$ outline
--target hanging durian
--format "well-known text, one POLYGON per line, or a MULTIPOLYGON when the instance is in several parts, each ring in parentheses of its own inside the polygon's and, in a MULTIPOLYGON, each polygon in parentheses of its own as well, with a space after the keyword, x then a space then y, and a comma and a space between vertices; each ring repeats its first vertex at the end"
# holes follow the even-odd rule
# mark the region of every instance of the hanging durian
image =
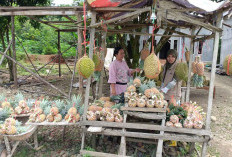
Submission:
POLYGON ((95 65, 92 59, 89 58, 89 57, 85 55, 86 56, 84 56, 78 60, 77 65, 77 69, 79 74, 83 76, 85 78, 89 78, 93 73, 95 69, 95 65))

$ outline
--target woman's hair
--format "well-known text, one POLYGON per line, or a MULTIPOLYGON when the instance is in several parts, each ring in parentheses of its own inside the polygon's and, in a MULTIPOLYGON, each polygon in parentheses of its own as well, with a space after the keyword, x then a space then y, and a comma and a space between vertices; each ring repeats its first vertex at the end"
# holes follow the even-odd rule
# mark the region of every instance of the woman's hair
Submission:
POLYGON ((115 46, 114 52, 114 56, 116 56, 119 52, 120 49, 121 51, 122 47, 121 46, 117 46, 116 48, 115 46))
POLYGON ((173 55, 177 60, 178 55, 177 51, 173 49, 170 49, 167 53, 167 58, 169 55, 173 55))

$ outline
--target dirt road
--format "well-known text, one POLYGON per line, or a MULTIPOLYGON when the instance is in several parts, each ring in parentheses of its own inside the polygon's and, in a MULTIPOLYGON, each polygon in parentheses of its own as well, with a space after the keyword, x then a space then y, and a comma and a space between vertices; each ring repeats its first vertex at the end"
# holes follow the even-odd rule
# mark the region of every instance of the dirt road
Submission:
MULTIPOLYGON (((209 154, 213 156, 230 157, 232 156, 232 77, 217 75, 216 73, 215 87, 216 85, 216 96, 214 100, 213 101, 213 105, 212 116, 216 116, 216 120, 215 122, 211 122, 211 128, 213 136, 213 138, 210 143, 210 145, 208 149, 209 154)), ((203 105, 206 110, 208 98, 208 91, 204 90, 200 90, 198 89, 196 90, 191 91, 191 100, 198 102, 198 103, 203 105)), ((205 73, 208 78, 210 77, 210 73, 205 73)))

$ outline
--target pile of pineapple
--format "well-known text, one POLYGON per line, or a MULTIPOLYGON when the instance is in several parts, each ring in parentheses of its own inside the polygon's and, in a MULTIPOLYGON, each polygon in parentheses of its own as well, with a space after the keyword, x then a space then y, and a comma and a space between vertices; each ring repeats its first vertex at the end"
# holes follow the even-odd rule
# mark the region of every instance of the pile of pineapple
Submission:
POLYGON ((92 121, 98 121, 96 120, 111 122, 122 122, 123 120, 123 118, 121 114, 120 113, 119 106, 113 102, 110 101, 110 97, 103 97, 98 100, 97 99, 94 103, 90 104, 87 113, 87 120, 92 121))
POLYGON ((164 99, 164 98, 163 94, 159 92, 159 91, 156 87, 156 83, 153 81, 144 81, 144 78, 138 77, 131 81, 128 87, 126 92, 124 94, 125 100, 128 104, 129 107, 137 107, 160 108, 164 108, 166 105, 167 107, 167 103, 164 99))
POLYGON ((180 105, 182 106, 175 106, 171 104, 167 110, 167 119, 166 126, 172 127, 176 127, 180 128, 184 127, 185 128, 191 128, 200 129, 203 127, 205 115, 201 106, 199 106, 196 102, 192 103, 193 102, 187 102, 189 103, 184 103, 180 105))
MULTIPOLYGON (((9 113, 6 114, 8 114, 7 118, 0 122, 0 134, 3 135, 14 135, 19 134, 25 132, 29 129, 29 126, 22 126, 22 123, 18 121, 11 117, 9 117, 9 113)), ((1 111, 0 114, 1 115, 0 119, 3 120, 2 118, 2 114, 3 115, 8 111, 1 111)))
POLYGON ((63 100, 50 101, 46 99, 44 99, 41 101, 36 101, 35 104, 35 109, 34 107, 33 112, 30 116, 28 122, 32 122, 39 123, 47 121, 45 122, 60 122, 64 119, 66 121, 70 123, 75 123, 79 121, 82 113, 83 113, 84 106, 80 104, 81 102, 81 97, 80 95, 76 96, 74 95, 71 100, 61 101, 63 100))

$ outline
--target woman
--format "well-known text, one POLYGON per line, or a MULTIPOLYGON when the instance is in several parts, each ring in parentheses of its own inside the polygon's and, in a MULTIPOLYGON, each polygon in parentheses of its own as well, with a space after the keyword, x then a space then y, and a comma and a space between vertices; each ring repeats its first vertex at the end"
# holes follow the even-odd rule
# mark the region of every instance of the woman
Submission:
POLYGON ((129 81, 129 76, 130 76, 136 72, 138 72, 141 70, 137 68, 137 69, 132 70, 134 69, 129 69, 128 65, 127 64, 123 59, 125 55, 124 50, 120 47, 116 47, 114 51, 114 56, 117 58, 110 64, 109 71, 109 78, 108 83, 110 83, 110 87, 111 89, 110 94, 111 96, 116 95, 118 95, 126 91, 127 87, 128 79, 129 81))
POLYGON ((173 98, 172 97, 176 99, 176 101, 179 101, 181 97, 181 85, 182 83, 180 79, 179 81, 175 75, 175 69, 177 64, 176 59, 177 61, 177 51, 173 49, 170 49, 167 54, 166 63, 164 66, 163 74, 163 78, 161 88, 161 90, 164 94, 166 100, 169 101, 173 98))

